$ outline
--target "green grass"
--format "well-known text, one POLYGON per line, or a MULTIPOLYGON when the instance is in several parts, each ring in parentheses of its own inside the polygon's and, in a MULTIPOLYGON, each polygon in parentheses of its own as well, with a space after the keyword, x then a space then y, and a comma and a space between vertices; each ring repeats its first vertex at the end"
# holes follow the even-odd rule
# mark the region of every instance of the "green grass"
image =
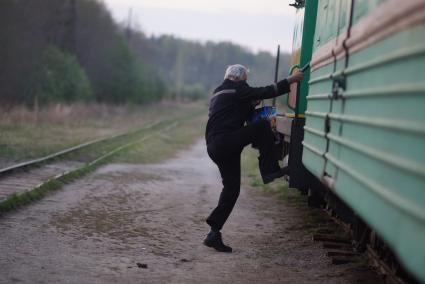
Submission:
POLYGON ((63 106, 59 110, 53 106, 41 111, 38 119, 34 119, 29 109, 21 108, 3 113, 0 117, 0 168, 19 162, 39 157, 95 139, 109 137, 116 134, 128 132, 133 129, 138 129, 157 120, 170 119, 183 113, 206 108, 203 103, 177 104, 168 102, 152 105, 139 107, 133 106, 104 106, 100 105, 88 106, 63 106))
POLYGON ((46 195, 50 192, 60 189, 66 181, 70 181, 75 179, 75 175, 70 175, 69 177, 65 177, 62 179, 58 179, 49 181, 38 187, 30 191, 20 194, 13 194, 4 201, 0 203, 0 212, 7 212, 40 199, 46 195))
POLYGON ((139 163, 155 163, 171 157, 178 152, 186 148, 197 140, 203 137, 207 116, 198 114, 190 115, 185 118, 173 121, 176 125, 175 127, 138 144, 125 151, 122 152, 114 158, 114 162, 139 163))
MULTIPOLYGON (((0 212, 7 212, 40 199, 46 195, 61 188, 65 184, 69 183, 91 172, 100 166, 111 161, 118 162, 123 162, 146 163, 157 162, 170 157, 178 151, 186 148, 202 136, 206 119, 204 107, 198 109, 192 110, 187 114, 181 114, 173 119, 167 120, 147 130, 139 132, 134 135, 120 139, 102 147, 97 146, 96 156, 106 155, 101 159, 93 163, 88 164, 57 179, 49 181, 30 191, 20 194, 14 194, 10 196, 4 201, 0 203, 0 212), (107 153, 120 145, 128 145, 128 147, 111 155, 107 153)), ((71 155, 84 155, 84 153, 74 154, 71 155)), ((88 150, 86 148, 83 152, 88 150)))
POLYGON ((31 203, 35 201, 39 200, 51 192, 61 189, 65 184, 70 183, 75 180, 85 175, 94 170, 99 166, 107 162, 109 160, 105 159, 95 164, 88 164, 74 171, 68 173, 59 178, 50 180, 44 183, 38 187, 26 192, 19 194, 13 194, 8 197, 5 201, 0 202, 0 213, 4 213, 18 208, 31 203))
POLYGON ((301 194, 296 188, 290 188, 287 182, 282 179, 277 179, 270 184, 264 185, 261 178, 258 167, 258 151, 250 147, 246 147, 243 152, 242 157, 242 170, 243 182, 246 186, 251 187, 255 190, 260 190, 267 193, 275 195, 278 198, 283 201, 282 206, 290 206, 296 208, 297 211, 303 222, 296 225, 292 230, 303 230, 307 233, 317 233, 321 231, 329 231, 338 234, 344 235, 344 233, 340 227, 331 220, 327 214, 320 209, 307 207, 307 196, 301 194))
POLYGON ((289 188, 288 183, 283 179, 277 179, 271 183, 264 185, 262 181, 258 166, 258 150, 252 148, 249 146, 243 150, 241 162, 242 164, 242 170, 243 182, 247 185, 268 192, 273 193, 280 198, 284 200, 296 200, 301 198, 297 191, 294 189, 289 188))

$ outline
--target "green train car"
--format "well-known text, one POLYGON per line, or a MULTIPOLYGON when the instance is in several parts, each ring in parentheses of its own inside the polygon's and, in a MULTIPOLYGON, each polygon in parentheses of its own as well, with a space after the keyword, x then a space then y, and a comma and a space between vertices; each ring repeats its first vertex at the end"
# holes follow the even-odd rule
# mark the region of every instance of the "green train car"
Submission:
POLYGON ((288 104, 292 111, 278 116, 277 129, 283 135, 286 146, 284 152, 288 155, 291 168, 290 185, 308 193, 311 204, 325 201, 334 205, 341 201, 334 209, 353 226, 354 238, 367 247, 375 247, 378 251, 388 247, 396 260, 416 279, 425 283, 425 0, 297 0, 293 5, 297 10, 297 22, 294 34, 292 60, 295 68, 311 61, 311 69, 306 73, 304 82, 292 89, 288 99, 288 104))

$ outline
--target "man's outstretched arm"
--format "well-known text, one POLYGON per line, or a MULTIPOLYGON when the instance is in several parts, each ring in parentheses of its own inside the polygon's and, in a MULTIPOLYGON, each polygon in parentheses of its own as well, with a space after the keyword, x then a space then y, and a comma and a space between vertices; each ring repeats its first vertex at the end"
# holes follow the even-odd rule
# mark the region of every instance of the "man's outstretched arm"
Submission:
POLYGON ((243 87, 241 87, 240 92, 240 99, 245 100, 260 100, 273 98, 288 93, 290 89, 290 84, 301 81, 305 75, 301 72, 297 72, 278 82, 274 84, 264 87, 251 87, 247 85, 243 87))

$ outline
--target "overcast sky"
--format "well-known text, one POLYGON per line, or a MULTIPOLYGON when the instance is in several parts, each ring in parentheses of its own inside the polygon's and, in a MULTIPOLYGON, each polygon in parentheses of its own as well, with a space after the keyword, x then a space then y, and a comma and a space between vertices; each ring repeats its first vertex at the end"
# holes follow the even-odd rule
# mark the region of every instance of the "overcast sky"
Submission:
POLYGON ((249 48, 253 51, 265 50, 275 53, 277 44, 281 44, 281 49, 288 52, 291 48, 295 9, 289 5, 293 0, 176 0, 104 0, 118 22, 124 22, 128 18, 129 8, 133 10, 134 25, 139 26, 147 35, 172 34, 184 38, 203 41, 210 40, 216 41, 229 40, 249 48))

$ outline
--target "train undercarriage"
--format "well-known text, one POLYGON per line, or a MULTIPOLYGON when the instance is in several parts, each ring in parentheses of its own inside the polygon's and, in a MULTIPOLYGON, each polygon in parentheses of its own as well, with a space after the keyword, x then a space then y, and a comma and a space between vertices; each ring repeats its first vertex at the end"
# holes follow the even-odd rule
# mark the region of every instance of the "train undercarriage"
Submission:
POLYGON ((404 269, 393 252, 383 239, 360 217, 342 200, 336 194, 328 185, 332 185, 332 180, 328 179, 320 180, 307 170, 302 163, 302 147, 304 118, 299 118, 289 119, 281 117, 280 125, 290 126, 290 129, 284 127, 279 129, 280 141, 278 154, 283 162, 289 164, 291 171, 290 175, 287 179, 290 188, 295 188, 302 194, 307 196, 307 200, 308 206, 322 209, 350 236, 352 248, 354 252, 359 253, 367 257, 369 265, 375 269, 383 278, 386 283, 421 283, 404 269))

